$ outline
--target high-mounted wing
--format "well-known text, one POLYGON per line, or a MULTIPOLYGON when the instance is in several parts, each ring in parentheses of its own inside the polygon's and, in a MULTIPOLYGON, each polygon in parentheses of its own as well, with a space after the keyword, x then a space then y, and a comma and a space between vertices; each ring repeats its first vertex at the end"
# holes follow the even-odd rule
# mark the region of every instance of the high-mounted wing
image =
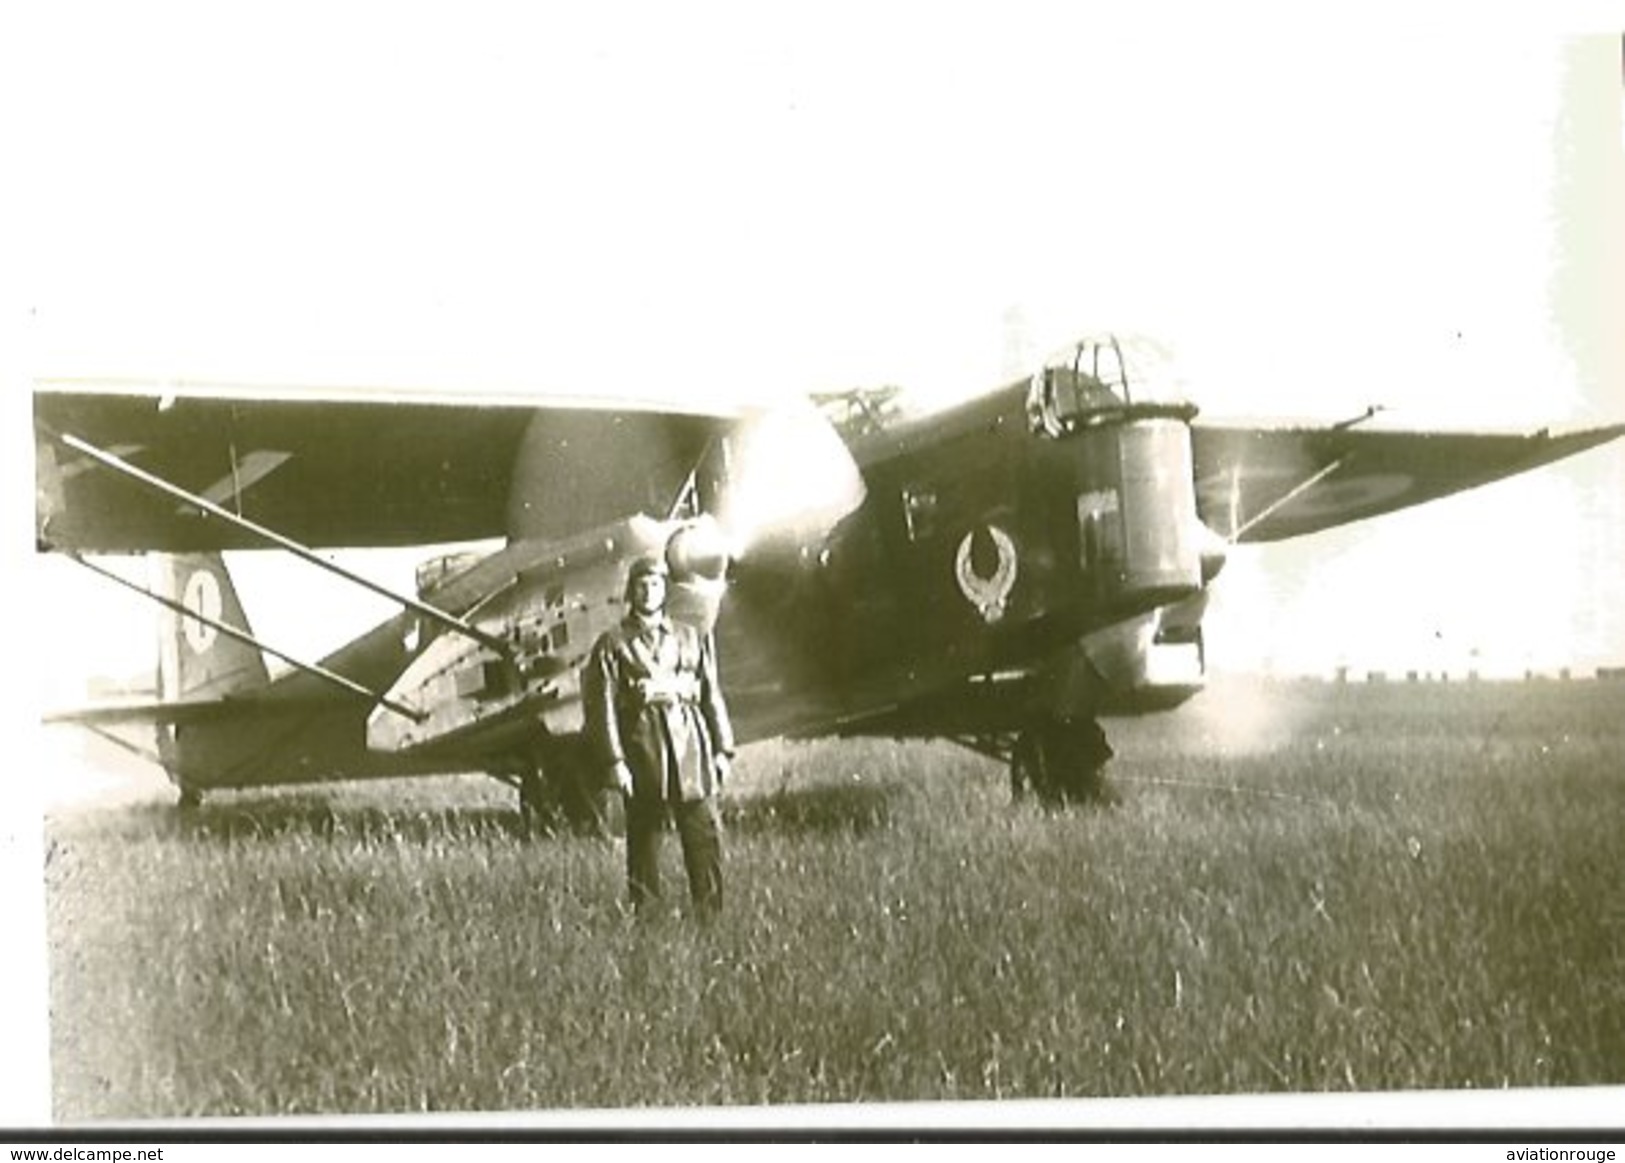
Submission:
POLYGON ((311 547, 401 546, 515 535, 555 536, 630 512, 659 510, 670 502, 710 440, 730 421, 727 413, 606 407, 600 410, 502 400, 407 401, 285 393, 269 398, 245 393, 167 396, 160 390, 36 390, 37 529, 42 545, 89 552, 157 551, 180 552, 260 547, 253 536, 174 498, 142 487, 62 442, 66 434, 311 547))
POLYGON ((1554 435, 1545 430, 1526 435, 1396 431, 1345 426, 1314 429, 1242 427, 1197 424, 1192 431, 1199 514, 1207 526, 1228 539, 1243 542, 1265 542, 1299 536, 1428 501, 1532 469, 1607 442, 1625 432, 1625 424, 1554 435))

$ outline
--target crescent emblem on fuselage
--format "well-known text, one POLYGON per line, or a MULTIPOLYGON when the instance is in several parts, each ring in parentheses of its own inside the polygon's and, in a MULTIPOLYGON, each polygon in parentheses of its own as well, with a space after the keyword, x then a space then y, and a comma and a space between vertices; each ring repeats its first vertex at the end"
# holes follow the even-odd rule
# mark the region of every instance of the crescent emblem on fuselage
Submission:
MULTIPOLYGON (((219 581, 213 573, 206 570, 199 570, 188 576, 181 603, 187 610, 216 621, 220 620, 223 604, 219 581)), ((213 645, 219 634, 214 626, 190 617, 181 618, 183 636, 194 653, 203 654, 213 645)))
POLYGON ((991 624, 1001 619, 1018 574, 1018 557, 1014 541, 1004 530, 989 524, 985 529, 997 554, 997 560, 990 577, 979 574, 973 558, 973 546, 978 530, 967 532, 959 544, 956 556, 955 575, 960 590, 987 623, 991 624))

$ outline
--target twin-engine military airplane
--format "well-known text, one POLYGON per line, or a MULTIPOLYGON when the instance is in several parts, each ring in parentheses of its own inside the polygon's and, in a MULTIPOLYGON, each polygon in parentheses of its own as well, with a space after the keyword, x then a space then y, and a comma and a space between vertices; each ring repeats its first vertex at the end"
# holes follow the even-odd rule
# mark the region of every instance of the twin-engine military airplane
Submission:
POLYGON ((597 635, 620 618, 624 570, 634 556, 663 552, 673 574, 673 612, 716 634, 724 685, 741 742, 776 736, 949 738, 1009 763, 1014 787, 1055 803, 1100 794, 1108 749, 1098 717, 1170 709, 1203 687, 1203 611, 1230 544, 1292 538, 1444 496, 1576 454, 1622 434, 1625 424, 1553 436, 1389 431, 1363 425, 1369 415, 1329 426, 1264 428, 1199 423, 1191 403, 1165 397, 1137 346, 1106 337, 1084 339, 1029 377, 932 416, 901 418, 886 392, 845 394, 785 415, 551 407, 509 400, 387 401, 353 394, 56 382, 35 388, 38 548, 70 557, 164 606, 157 701, 60 715, 94 727, 126 721, 155 725, 158 758, 187 805, 210 789, 452 771, 485 771, 517 787, 522 809, 590 818, 601 774, 583 769, 580 669, 597 635), (315 663, 297 661, 252 634, 221 552, 272 545, 385 593, 315 553, 319 548, 421 545, 497 537, 502 549, 426 561, 401 613, 315 663), (157 553, 157 588, 136 585, 85 554, 157 553), (806 475, 809 448, 838 470, 806 475), (294 665, 271 679, 266 652, 294 665))

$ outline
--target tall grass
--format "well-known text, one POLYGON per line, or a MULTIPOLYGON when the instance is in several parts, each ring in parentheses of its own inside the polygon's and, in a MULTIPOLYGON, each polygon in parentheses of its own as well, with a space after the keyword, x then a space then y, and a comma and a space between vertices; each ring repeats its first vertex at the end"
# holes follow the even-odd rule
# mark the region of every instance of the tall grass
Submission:
POLYGON ((401 1111, 1567 1085, 1625 1082, 1625 771, 1625 685, 1548 685, 1366 688, 1286 687, 1268 693, 1275 717, 1235 731, 1258 707, 1248 699, 1110 727, 1125 804, 1114 810, 1054 814, 1011 806, 1001 768, 949 747, 876 743, 762 745, 746 751, 729 804, 728 901, 722 921, 702 928, 682 916, 625 916, 618 844, 524 838, 495 792, 465 781, 224 798, 188 819, 164 807, 59 816, 48 825, 55 1095, 59 1118, 401 1111))

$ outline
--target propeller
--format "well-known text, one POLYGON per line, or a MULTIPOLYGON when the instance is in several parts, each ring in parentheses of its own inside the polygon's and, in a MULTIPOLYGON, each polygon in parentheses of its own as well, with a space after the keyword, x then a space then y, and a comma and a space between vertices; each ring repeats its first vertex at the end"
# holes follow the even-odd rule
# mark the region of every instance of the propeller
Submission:
POLYGON ((846 446, 826 416, 808 399, 752 413, 715 439, 705 450, 670 509, 671 519, 691 518, 673 536, 666 559, 673 572, 694 572, 707 577, 721 576, 730 560, 765 558, 821 541, 840 520, 858 507, 865 495, 864 481, 846 446))
POLYGON ((811 400, 803 399, 750 414, 717 439, 702 457, 671 511, 675 519, 684 511, 706 510, 681 520, 665 546, 665 558, 674 580, 671 596, 673 612, 709 629, 713 624, 730 579, 742 567, 754 572, 796 567, 822 543, 837 523, 860 505, 866 493, 862 477, 845 444, 822 411, 811 400))
POLYGON ((763 557, 822 541, 840 520, 858 507, 865 495, 864 481, 846 446, 823 412, 805 398, 748 417, 729 435, 725 443, 726 473, 718 498, 717 518, 732 543, 733 555, 741 559, 763 557))

